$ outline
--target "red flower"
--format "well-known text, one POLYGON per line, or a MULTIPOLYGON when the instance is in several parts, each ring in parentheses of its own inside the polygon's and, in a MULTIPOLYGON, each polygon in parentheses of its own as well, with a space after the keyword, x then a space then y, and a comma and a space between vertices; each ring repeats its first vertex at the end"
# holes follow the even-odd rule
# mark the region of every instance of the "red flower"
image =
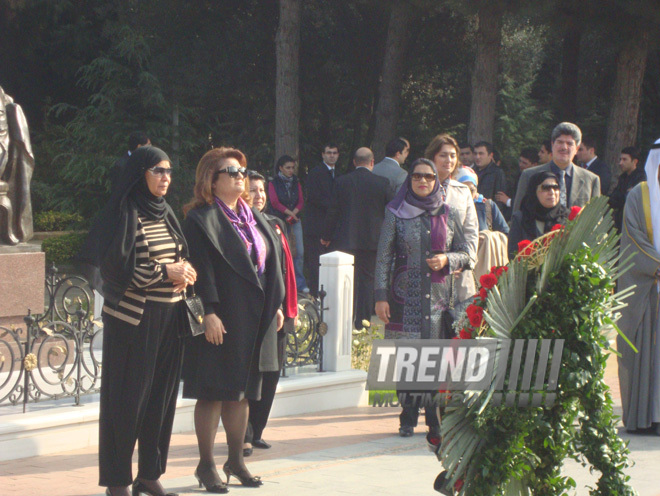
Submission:
POLYGON ((528 256, 532 254, 533 250, 534 249, 530 248, 531 242, 530 240, 523 240, 518 243, 518 252, 523 256, 528 256))
POLYGON ((464 484, 464 480, 462 479, 458 479, 454 485, 454 490, 456 491, 460 491, 462 488, 464 484))
POLYGON ((498 268, 497 266, 492 266, 490 269, 490 273, 493 274, 495 274, 497 272, 498 268))
POLYGON ((482 287, 479 291, 479 295, 482 300, 486 300, 487 296, 487 292, 488 293, 486 289, 482 287))
POLYGON ((496 273, 495 273, 498 278, 502 276, 502 274, 508 270, 508 267, 504 266, 503 266, 496 269, 496 273))
POLYGON ((466 311, 470 324, 475 327, 480 327, 482 323, 483 319, 483 308, 473 304, 472 304, 467 307, 466 311))
POLYGON ((462 329, 459 333, 459 339, 472 339, 472 333, 469 331, 465 329, 462 329))
POLYGON ((558 223, 553 226, 552 225, 551 231, 557 231, 563 229, 563 225, 562 225, 558 223))
POLYGON ((581 211, 581 207, 577 206, 573 206, 570 211, 568 219, 570 221, 574 220, 580 213, 581 211))
POLYGON ((485 274, 481 276, 479 281, 482 288, 491 289, 497 284, 497 276, 494 274, 485 274))

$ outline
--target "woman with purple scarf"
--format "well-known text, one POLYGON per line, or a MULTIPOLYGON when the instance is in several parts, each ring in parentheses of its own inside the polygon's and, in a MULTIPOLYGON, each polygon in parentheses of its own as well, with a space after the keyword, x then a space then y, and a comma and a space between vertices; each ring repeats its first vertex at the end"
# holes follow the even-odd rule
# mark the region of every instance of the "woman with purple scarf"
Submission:
MULTIPOLYGON (((455 295, 453 272, 472 268, 474 261, 470 254, 470 243, 465 240, 463 225, 458 209, 444 202, 447 192, 439 179, 435 164, 430 160, 421 158, 413 162, 408 177, 393 200, 388 204, 379 242, 375 278, 376 313, 385 324, 385 339, 448 339, 454 336, 452 328, 455 295)), ((417 423, 418 405, 403 404, 399 433, 403 437, 411 436, 417 423)), ((437 434, 438 419, 433 408, 426 410, 426 421, 432 435, 437 434)))
POLYGON ((183 230, 188 243, 191 262, 199 274, 194 288, 203 301, 205 334, 188 339, 184 363, 183 376, 184 382, 183 397, 197 399, 194 417, 200 457, 195 476, 208 492, 227 493, 227 485, 220 479, 213 455, 216 431, 221 418, 227 436, 228 459, 223 468, 228 483, 232 475, 245 486, 256 487, 262 484, 260 478, 251 475, 244 462, 242 448, 248 420, 248 399, 259 400, 261 395, 260 350, 265 333, 273 323, 279 330, 284 319, 281 307, 285 297, 278 240, 267 220, 255 209, 251 209, 245 200, 248 196, 247 162, 243 153, 233 148, 216 148, 206 153, 198 163, 193 199, 184 209, 186 216, 183 230))

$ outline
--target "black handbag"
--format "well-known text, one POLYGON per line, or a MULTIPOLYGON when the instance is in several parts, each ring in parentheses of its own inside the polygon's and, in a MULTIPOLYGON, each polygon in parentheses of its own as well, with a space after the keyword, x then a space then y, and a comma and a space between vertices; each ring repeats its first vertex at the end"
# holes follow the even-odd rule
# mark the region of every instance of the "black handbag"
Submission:
POLYGON ((185 313, 184 326, 187 324, 188 330, 185 334, 188 335, 197 336, 205 332, 205 327, 203 323, 204 313, 204 307, 201 298, 195 294, 193 287, 191 296, 190 294, 189 296, 187 288, 184 300, 185 313))

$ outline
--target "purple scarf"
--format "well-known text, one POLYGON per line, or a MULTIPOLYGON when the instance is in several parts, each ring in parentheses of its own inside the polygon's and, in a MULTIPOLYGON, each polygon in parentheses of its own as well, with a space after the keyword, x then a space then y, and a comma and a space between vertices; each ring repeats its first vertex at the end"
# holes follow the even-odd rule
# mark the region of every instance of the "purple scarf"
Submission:
POLYGON ((238 213, 226 205, 223 201, 216 197, 215 200, 237 232, 245 244, 248 253, 252 258, 254 249, 257 265, 257 272, 260 277, 265 271, 266 248, 265 242, 256 227, 256 222, 251 210, 244 200, 240 196, 237 203, 238 213))
POLYGON ((432 161, 424 159, 418 159, 414 163, 410 173, 393 199, 388 203, 387 207, 396 217, 407 219, 416 217, 420 215, 425 211, 434 211, 442 205, 446 195, 445 186, 437 179, 432 190, 426 197, 421 197, 414 193, 412 189, 412 180, 411 175, 417 165, 421 163, 430 166, 437 176, 437 169, 435 165, 432 161))

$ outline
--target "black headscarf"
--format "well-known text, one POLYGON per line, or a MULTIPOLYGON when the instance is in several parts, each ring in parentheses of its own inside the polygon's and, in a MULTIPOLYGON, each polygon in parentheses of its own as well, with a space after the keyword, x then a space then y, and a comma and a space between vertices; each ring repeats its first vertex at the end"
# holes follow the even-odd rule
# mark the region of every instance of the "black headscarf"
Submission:
POLYGON ((109 201, 96 219, 78 259, 86 265, 83 269, 94 289, 100 290, 109 304, 116 307, 133 277, 135 266, 135 241, 138 214, 153 220, 165 220, 171 235, 184 245, 180 257, 187 257, 187 246, 179 223, 171 208, 163 197, 157 197, 149 191, 145 176, 146 170, 163 161, 171 161, 166 153, 155 147, 144 145, 131 154, 109 201), (102 278, 102 287, 98 286, 102 278))
POLYGON ((531 177, 528 185, 526 194, 521 203, 522 219, 522 226, 525 232, 529 235, 536 233, 536 221, 540 221, 544 223, 544 229, 542 234, 549 232, 555 224, 565 224, 568 218, 570 212, 568 208, 563 206, 558 202, 556 206, 551 208, 547 208, 542 205, 538 199, 537 194, 537 187, 547 179, 554 179, 559 185, 559 179, 553 172, 547 171, 536 173, 531 177))
POLYGON ((437 169, 434 163, 427 159, 421 158, 414 161, 410 168, 410 171, 405 181, 393 199, 388 203, 387 208, 398 217, 409 218, 419 215, 419 211, 408 209, 407 204, 418 209, 429 211, 436 211, 443 203, 443 192, 441 189, 441 182, 437 177, 437 169), (436 175, 434 186, 430 193, 425 197, 418 196, 412 189, 412 175, 418 165, 428 165, 436 175))

